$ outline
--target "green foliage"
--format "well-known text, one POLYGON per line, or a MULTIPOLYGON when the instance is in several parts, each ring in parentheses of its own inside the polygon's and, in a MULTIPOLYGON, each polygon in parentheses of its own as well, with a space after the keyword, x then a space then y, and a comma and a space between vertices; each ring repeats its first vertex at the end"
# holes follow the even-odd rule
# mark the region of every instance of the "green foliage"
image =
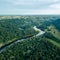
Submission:
POLYGON ((51 43, 50 43, 46 40, 44 40, 44 36, 42 39, 42 37, 38 37, 36 38, 32 38, 28 39, 23 42, 21 42, 17 43, 10 47, 9 48, 7 47, 5 51, 1 53, 0 54, 0 59, 3 60, 5 59, 10 60, 49 60, 47 59, 52 60, 59 60, 60 58, 60 49, 51 43))
MULTIPOLYGON (((5 50, 0 53, 0 60, 60 60, 60 45, 59 47, 60 43, 60 39, 57 38, 57 36, 52 34, 51 28, 48 27, 52 26, 56 27, 52 29, 54 30, 54 29, 60 32, 60 16, 45 16, 47 15, 43 16, 45 15, 41 16, 37 16, 37 15, 35 16, 19 16, 17 17, 19 18, 15 18, 18 16, 2 16, 0 18, 0 47, 4 46, 3 45, 7 48, 5 50), (19 39, 23 37, 29 36, 30 35, 34 35, 38 33, 39 32, 36 32, 33 28, 33 26, 36 26, 42 30, 45 31, 45 34, 41 36, 37 37, 32 37, 27 39, 22 42, 15 43, 11 46, 10 47, 6 47, 5 44, 7 44, 7 45, 11 42, 19 39), (3 17, 5 18, 2 18, 3 17)), ((56 31, 52 31, 54 32, 55 35, 56 33, 56 31)))
POLYGON ((20 38, 24 36, 33 34, 33 35, 37 33, 36 31, 35 33, 35 31, 31 25, 28 23, 29 24, 24 23, 28 21, 23 18, 20 19, 6 19, 0 20, 0 43, 1 43, 5 44, 14 40, 20 38))

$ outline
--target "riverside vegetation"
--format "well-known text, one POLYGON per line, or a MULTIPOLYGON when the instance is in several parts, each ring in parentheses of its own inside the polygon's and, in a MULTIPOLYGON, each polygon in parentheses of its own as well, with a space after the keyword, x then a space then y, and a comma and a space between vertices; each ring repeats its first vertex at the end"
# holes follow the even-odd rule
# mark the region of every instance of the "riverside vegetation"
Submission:
POLYGON ((10 47, 6 47, 6 49, 0 53, 0 60, 60 60, 60 17, 59 15, 55 16, 47 15, 49 16, 45 15, 39 15, 33 16, 34 15, 30 16, 17 16, 19 17, 13 16, 0 16, 0 49, 1 51, 1 47, 5 46, 7 44, 11 43, 12 41, 19 40, 24 37, 29 37, 25 39, 24 41, 15 43, 11 46, 10 47), (34 37, 30 37, 29 36, 38 34, 39 32, 34 30, 33 27, 35 26, 39 29, 40 29, 45 32, 45 33, 39 36, 34 37))

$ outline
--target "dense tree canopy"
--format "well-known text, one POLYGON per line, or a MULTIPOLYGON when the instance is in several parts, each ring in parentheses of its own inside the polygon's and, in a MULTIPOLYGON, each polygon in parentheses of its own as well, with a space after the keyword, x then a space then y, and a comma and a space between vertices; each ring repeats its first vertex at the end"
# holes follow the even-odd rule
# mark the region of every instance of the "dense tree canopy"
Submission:
POLYGON ((41 16, 35 15, 37 16, 18 16, 18 18, 15 16, 0 16, 0 51, 1 51, 2 46, 3 48, 6 47, 5 49, 1 52, 0 53, 0 60, 60 60, 60 16, 54 16, 50 15, 50 16, 45 15, 41 16), (37 37, 30 37, 30 39, 28 36, 32 36, 37 34, 38 32, 33 29, 34 26, 38 26, 36 27, 40 29, 43 31, 45 31, 45 34, 42 35, 37 37), (27 39, 26 39, 22 42, 18 42, 13 44, 13 45, 9 47, 7 46, 7 48, 6 45, 10 44, 8 43, 12 44, 9 42, 12 42, 22 38, 25 37, 25 38, 28 37, 27 39))

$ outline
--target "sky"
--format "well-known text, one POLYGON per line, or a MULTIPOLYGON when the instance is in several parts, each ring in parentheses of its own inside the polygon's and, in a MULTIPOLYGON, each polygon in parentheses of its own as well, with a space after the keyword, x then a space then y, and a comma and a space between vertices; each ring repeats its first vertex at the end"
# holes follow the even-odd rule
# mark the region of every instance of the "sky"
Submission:
POLYGON ((55 14, 59 15, 60 13, 60 0, 0 0, 0 15, 37 15, 35 14, 39 15, 50 14, 55 14))

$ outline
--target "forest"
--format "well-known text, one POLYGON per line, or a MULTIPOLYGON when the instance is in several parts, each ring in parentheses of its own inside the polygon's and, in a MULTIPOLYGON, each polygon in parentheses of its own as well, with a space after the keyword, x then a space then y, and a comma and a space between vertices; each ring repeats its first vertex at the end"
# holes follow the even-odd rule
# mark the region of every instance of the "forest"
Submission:
POLYGON ((0 16, 0 60, 60 60, 60 16, 58 15, 47 15, 49 16, 45 15, 33 15, 29 16, 17 16, 19 17, 15 16, 0 16), (33 27, 36 26, 37 26, 38 29, 40 29, 45 32, 45 33, 39 36, 33 37, 34 36, 40 32, 34 30, 33 27), (20 42, 15 43, 12 45, 8 47, 8 45, 12 43, 17 40, 21 40, 22 37, 22 39, 24 38, 26 39, 20 42), (30 36, 32 37, 29 37, 30 36))

